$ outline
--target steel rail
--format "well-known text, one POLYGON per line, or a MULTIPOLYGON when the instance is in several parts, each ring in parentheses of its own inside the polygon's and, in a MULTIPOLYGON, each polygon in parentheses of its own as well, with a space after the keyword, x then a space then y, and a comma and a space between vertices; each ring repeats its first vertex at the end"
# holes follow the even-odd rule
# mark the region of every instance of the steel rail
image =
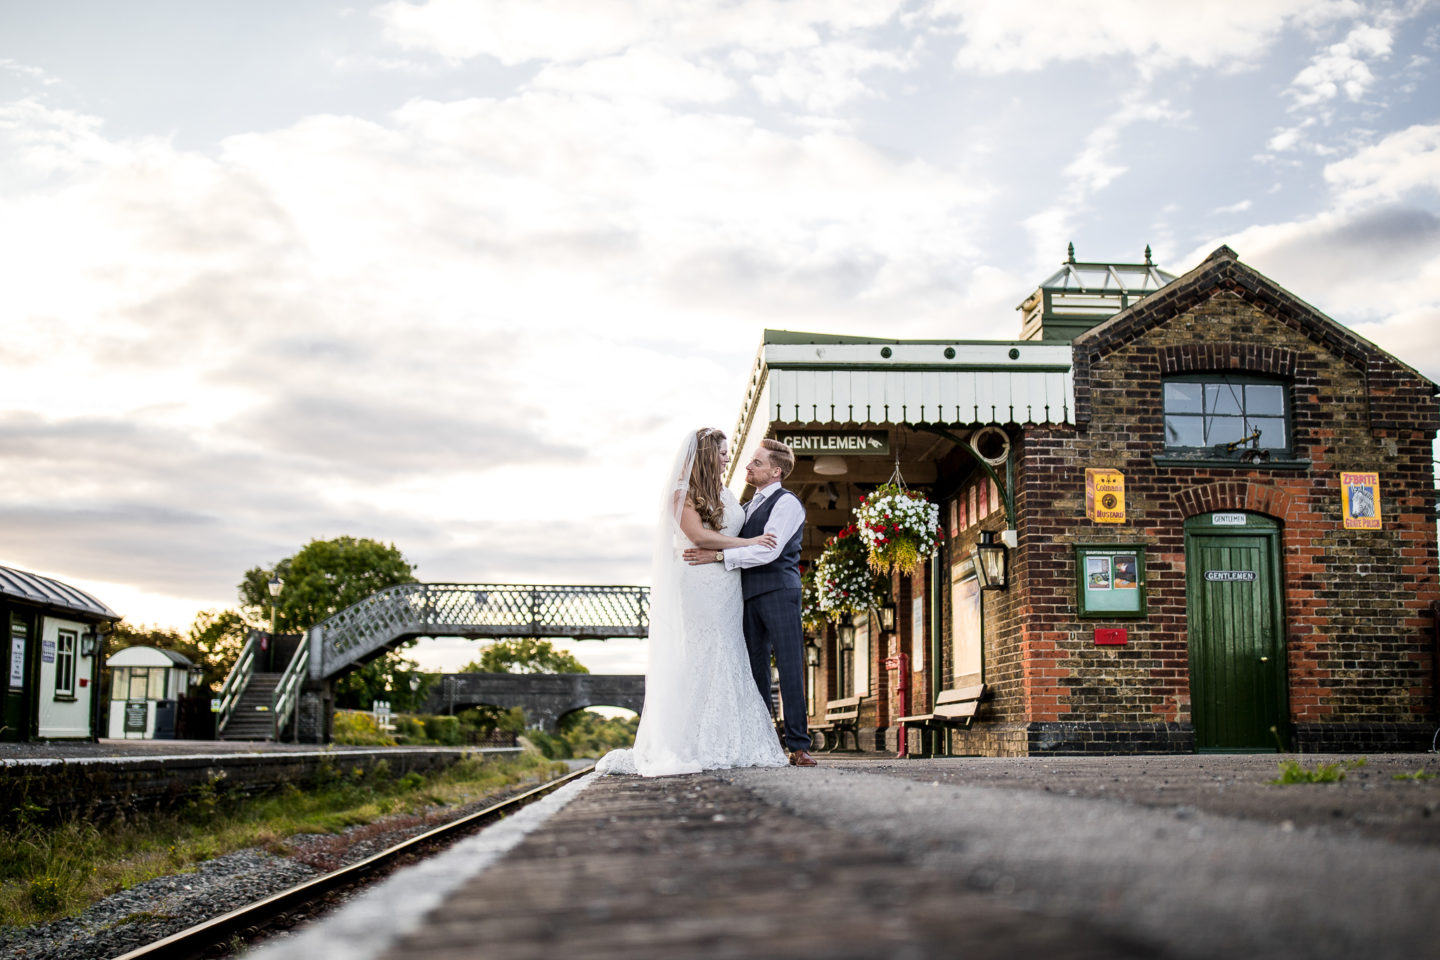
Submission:
POLYGON ((277 918, 314 903, 336 889, 356 885, 370 874, 383 870, 405 855, 422 849, 427 845, 486 825, 592 772, 591 765, 541 785, 526 792, 411 838, 358 862, 335 870, 260 900, 212 918, 116 957, 112 960, 191 960, 205 956, 237 934, 255 928, 262 928, 277 918))

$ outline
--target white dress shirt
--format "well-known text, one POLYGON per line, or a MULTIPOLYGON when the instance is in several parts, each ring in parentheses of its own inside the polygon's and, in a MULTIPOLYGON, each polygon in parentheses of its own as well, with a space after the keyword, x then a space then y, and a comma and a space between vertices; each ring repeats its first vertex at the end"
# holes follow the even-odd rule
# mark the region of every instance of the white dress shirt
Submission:
MULTIPOLYGON (((764 532, 774 534, 777 542, 773 548, 757 544, 723 550, 725 569, 731 570, 757 567, 773 562, 804 522, 805 511, 797 496, 786 496, 775 504, 765 524, 764 532)), ((781 493, 782 485, 776 482, 756 492, 747 505, 747 519, 767 498, 781 493)))

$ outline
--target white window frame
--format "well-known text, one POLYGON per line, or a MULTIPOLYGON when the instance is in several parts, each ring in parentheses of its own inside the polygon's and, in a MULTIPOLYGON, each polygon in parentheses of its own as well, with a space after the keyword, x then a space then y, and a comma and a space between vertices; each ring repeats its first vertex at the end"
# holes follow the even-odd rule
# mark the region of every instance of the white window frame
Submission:
POLYGON ((55 659, 55 679, 53 695, 55 699, 74 699, 76 686, 76 670, 78 639, 78 631, 61 628, 57 633, 55 659))

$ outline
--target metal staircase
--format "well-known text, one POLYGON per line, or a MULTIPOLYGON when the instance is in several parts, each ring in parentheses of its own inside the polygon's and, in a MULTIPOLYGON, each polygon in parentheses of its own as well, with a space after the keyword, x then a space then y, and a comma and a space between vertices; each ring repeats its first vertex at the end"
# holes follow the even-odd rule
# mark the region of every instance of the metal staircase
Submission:
POLYGON ((334 678, 373 658, 382 649, 391 648, 408 639, 425 636, 453 636, 491 639, 517 637, 599 639, 648 636, 648 588, 639 586, 551 586, 487 584, 432 584, 415 583, 388 587, 312 627, 308 637, 311 646, 310 679, 319 680, 334 678))
POLYGON ((261 657, 260 634, 253 631, 240 656, 224 682, 219 697, 220 704, 216 719, 216 736, 224 740, 278 740, 293 721, 301 687, 308 673, 310 646, 308 635, 301 638, 284 671, 277 673, 255 671, 261 657))

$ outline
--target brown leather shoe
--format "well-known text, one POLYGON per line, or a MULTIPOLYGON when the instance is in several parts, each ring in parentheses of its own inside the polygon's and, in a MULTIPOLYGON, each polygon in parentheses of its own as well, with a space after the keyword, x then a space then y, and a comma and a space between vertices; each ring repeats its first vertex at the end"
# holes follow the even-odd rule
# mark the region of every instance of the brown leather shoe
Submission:
POLYGON ((795 766, 816 766, 817 764, 813 757, 805 750, 796 750, 789 753, 789 764, 795 766))

